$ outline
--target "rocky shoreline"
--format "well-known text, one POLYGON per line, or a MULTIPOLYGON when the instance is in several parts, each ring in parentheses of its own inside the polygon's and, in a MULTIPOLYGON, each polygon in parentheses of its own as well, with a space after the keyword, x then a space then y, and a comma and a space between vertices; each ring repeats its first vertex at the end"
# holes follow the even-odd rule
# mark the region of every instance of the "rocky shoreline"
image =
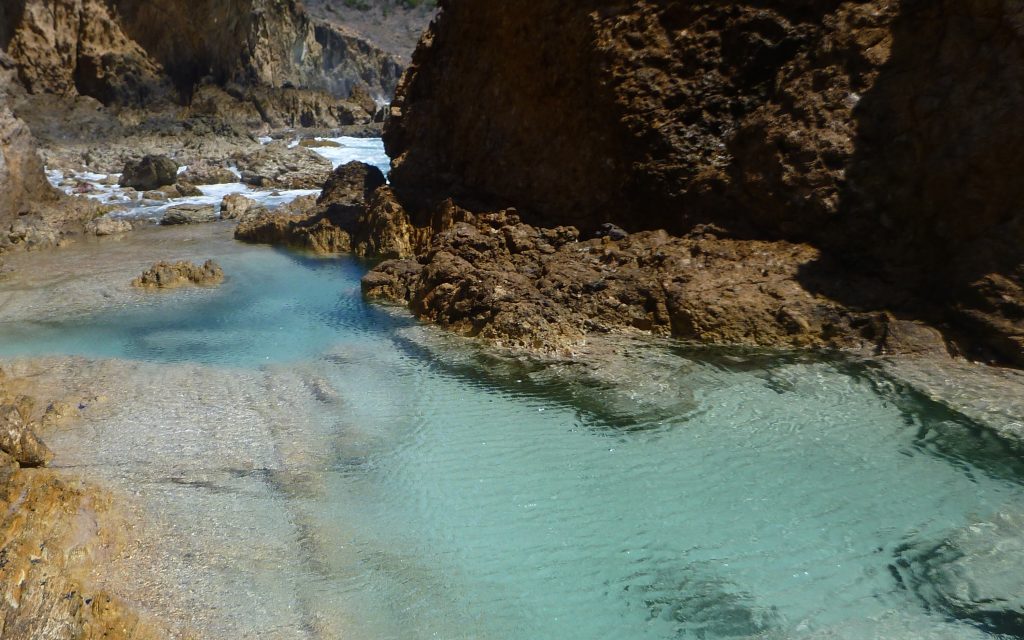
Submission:
MULTIPOLYGON (((132 283, 138 290, 223 283, 221 266, 189 251, 194 237, 277 245, 317 254, 351 253, 370 262, 361 293, 451 333, 456 360, 472 350, 496 369, 540 368, 539 382, 572 379, 602 392, 577 403, 673 416, 690 398, 658 398, 665 372, 636 365, 670 348, 698 348, 751 368, 769 357, 844 357, 984 428, 1015 453, 1024 445, 1024 376, 1024 340, 1024 218, 1020 214, 1020 95, 989 95, 988 86, 1014 86, 1024 39, 1016 12, 984 3, 865 2, 752 7, 642 1, 628 8, 601 2, 445 2, 399 83, 399 62, 343 28, 312 18, 295 2, 205 0, 197 10, 208 16, 246 16, 214 25, 189 21, 181 3, 102 0, 55 3, 60 12, 30 0, 16 22, 0 24, 0 249, 23 273, 54 258, 48 251, 77 243, 83 252, 113 252, 126 233, 161 234, 179 254, 163 256, 132 283), (360 161, 333 168, 316 137, 383 135, 394 166, 390 176, 360 161), (237 183, 262 190, 308 192, 274 208, 234 193, 218 204, 173 204, 206 186, 237 183), (167 203, 156 228, 120 215, 140 202, 167 203), (45 170, 63 172, 59 190, 50 184, 45 170), (628 377, 650 374, 641 390, 628 377), (955 92, 934 79, 954 78, 955 92)), ((53 456, 43 441, 103 400, 99 391, 63 388, 21 361, 0 378, 0 537, 0 637, 167 638, 168 630, 105 588, 104 563, 123 551, 115 497, 63 470, 44 469, 53 456)), ((61 289, 85 308, 137 292, 61 289)), ((27 286, 7 303, 31 317, 44 293, 27 286)), ((310 377, 315 401, 330 405, 338 394, 310 377)), ((969 529, 948 543, 980 546, 969 529)), ((956 594, 923 595, 959 607, 956 594)), ((1010 516, 997 526, 1017 531, 1021 524, 1010 516)), ((136 275, 157 255, 129 266, 136 275)))

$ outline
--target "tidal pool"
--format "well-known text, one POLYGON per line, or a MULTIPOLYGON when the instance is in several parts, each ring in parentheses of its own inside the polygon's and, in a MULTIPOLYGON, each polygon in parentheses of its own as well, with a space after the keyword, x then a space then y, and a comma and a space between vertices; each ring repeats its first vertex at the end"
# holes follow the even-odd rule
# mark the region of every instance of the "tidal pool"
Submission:
POLYGON ((101 381, 111 399, 72 428, 48 436, 59 466, 101 481, 130 498, 140 531, 137 553, 118 561, 121 591, 154 611, 180 616, 179 632, 218 638, 615 638, 949 638, 1024 637, 1012 621, 1019 582, 964 570, 964 555, 928 551, 991 524, 991 549, 1013 542, 1024 503, 1020 454, 967 420, 894 383, 868 365, 818 358, 632 344, 617 385, 553 374, 542 365, 498 365, 402 315, 363 302, 358 283, 367 266, 349 258, 323 259, 231 242, 226 226, 145 231, 126 240, 74 247, 48 255, 30 275, 17 271, 0 284, 0 357, 52 359, 54 370, 101 381), (153 294, 133 293, 126 283, 153 255, 153 246, 175 257, 216 257, 229 277, 221 288, 153 294))

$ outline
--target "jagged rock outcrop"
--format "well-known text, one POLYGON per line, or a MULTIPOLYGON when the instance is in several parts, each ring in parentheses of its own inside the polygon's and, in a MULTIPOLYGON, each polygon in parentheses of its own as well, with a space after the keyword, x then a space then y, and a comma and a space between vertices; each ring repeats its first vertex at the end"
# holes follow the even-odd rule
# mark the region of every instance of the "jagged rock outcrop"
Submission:
POLYGON ((385 178, 379 168, 360 162, 350 162, 335 169, 323 186, 321 195, 314 201, 304 198, 273 211, 262 211, 246 217, 236 229, 235 238, 247 242, 286 245, 324 254, 350 252, 366 255, 366 240, 364 230, 368 225, 363 222, 367 207, 376 190, 385 184, 385 178))
POLYGON ((579 1, 442 2, 442 12, 423 39, 393 103, 384 138, 394 163, 391 180, 401 203, 411 211, 431 210, 448 197, 477 212, 515 206, 528 221, 547 226, 574 224, 587 233, 610 221, 632 231, 664 228, 679 235, 711 223, 722 237, 810 243, 822 255, 793 274, 802 286, 852 308, 894 311, 928 319, 984 356, 1024 365, 1024 186, 1015 173, 1024 160, 1024 127, 1018 115, 1024 103, 1024 10, 1015 3, 992 0, 888 0, 727 3, 716 2, 583 0, 579 1), (844 283, 851 273, 878 279, 874 309, 862 307, 862 293, 844 283))

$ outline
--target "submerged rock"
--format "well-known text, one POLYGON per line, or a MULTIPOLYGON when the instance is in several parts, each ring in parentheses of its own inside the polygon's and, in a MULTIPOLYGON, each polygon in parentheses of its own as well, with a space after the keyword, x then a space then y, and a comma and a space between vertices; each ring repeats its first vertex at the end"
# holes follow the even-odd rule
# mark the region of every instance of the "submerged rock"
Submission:
POLYGON ((160 221, 160 225, 174 225, 207 223, 216 221, 218 217, 215 205, 195 204, 184 204, 168 208, 160 221))
POLYGON ((161 155, 148 155, 137 161, 130 161, 125 164, 119 183, 121 187, 130 187, 139 191, 151 191, 167 185, 173 185, 178 179, 177 173, 179 165, 169 157, 161 155))
POLYGON ((107 214, 90 221, 84 226, 87 233, 98 236, 106 236, 119 234, 129 232, 133 230, 133 226, 131 222, 127 220, 118 218, 114 218, 107 214))
POLYGON ((908 545, 898 550, 897 562, 892 568, 894 575, 900 576, 901 584, 920 598, 926 606, 933 607, 955 618, 972 623, 991 633, 1005 637, 1024 638, 1024 513, 1003 511, 998 513, 989 521, 977 522, 958 531, 938 544, 908 545))
POLYGON ((201 267, 185 260, 176 263, 158 262, 153 265, 140 276, 132 281, 132 286, 140 288, 175 288, 190 284, 206 286, 216 285, 222 283, 224 279, 224 273, 221 267, 213 260, 207 260, 201 267))

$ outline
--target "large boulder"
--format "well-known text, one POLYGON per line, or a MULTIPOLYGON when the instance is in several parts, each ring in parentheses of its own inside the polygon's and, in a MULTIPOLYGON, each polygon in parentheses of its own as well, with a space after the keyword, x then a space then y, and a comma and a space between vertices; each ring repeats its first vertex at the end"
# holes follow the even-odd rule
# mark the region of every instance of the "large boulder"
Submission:
POLYGON ((362 209, 366 207, 373 193, 380 187, 386 184, 386 180, 379 168, 359 161, 353 161, 336 168, 323 186, 321 194, 318 198, 317 204, 324 207, 349 208, 362 209))
POLYGON ((130 161, 125 164, 119 184, 123 187, 129 187, 141 191, 149 191, 158 189, 163 186, 172 185, 177 182, 179 164, 172 159, 163 155, 147 155, 136 161, 130 161))
POLYGON ((392 103, 385 133, 393 187, 406 210, 423 213, 451 197, 477 211, 515 206, 527 220, 546 226, 573 224, 588 233, 611 221, 630 231, 665 229, 680 236, 707 224, 734 238, 809 243, 821 256, 792 275, 801 285, 851 308, 874 308, 945 325, 974 357, 1024 364, 1024 189, 1016 169, 1024 164, 1024 14, 1016 3, 976 0, 740 3, 667 1, 466 0, 446 3, 420 45, 392 103), (877 277, 874 293, 846 285, 848 277, 877 277))

